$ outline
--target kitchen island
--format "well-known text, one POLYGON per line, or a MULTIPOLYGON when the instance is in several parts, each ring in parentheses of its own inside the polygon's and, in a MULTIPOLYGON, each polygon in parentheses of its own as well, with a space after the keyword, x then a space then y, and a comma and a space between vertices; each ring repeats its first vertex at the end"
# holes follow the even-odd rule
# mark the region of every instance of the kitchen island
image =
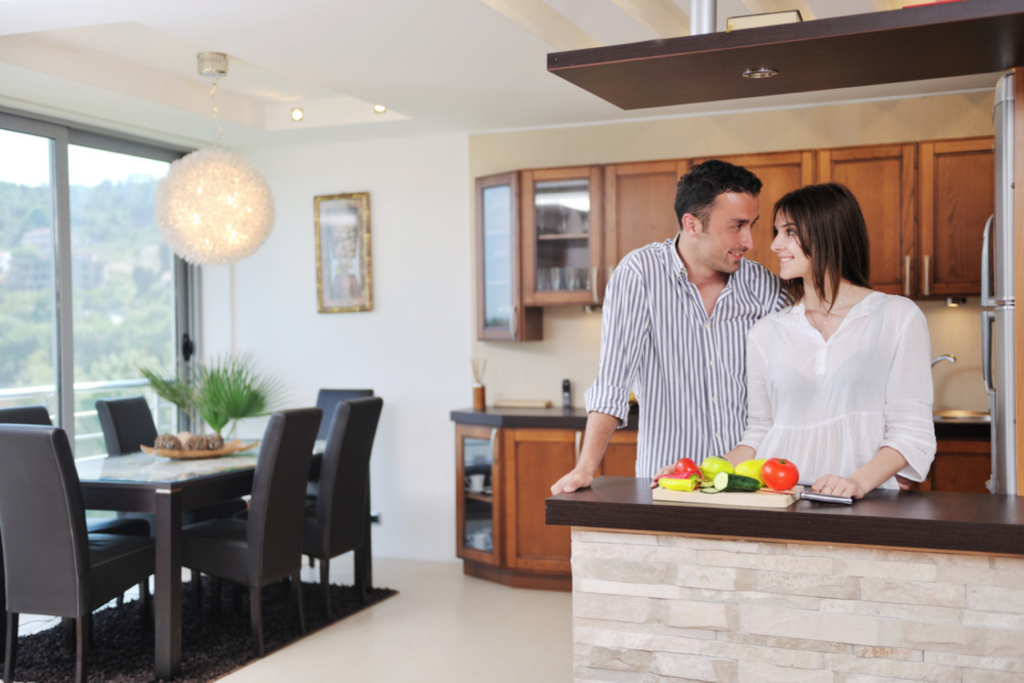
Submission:
POLYGON ((648 482, 624 477, 600 477, 591 489, 546 500, 546 523, 571 526, 576 681, 714 681, 724 683, 880 683, 894 681, 955 681, 960 683, 1024 681, 1024 503, 1020 498, 979 494, 877 491, 849 507, 799 501, 785 510, 756 509, 653 503, 648 482))

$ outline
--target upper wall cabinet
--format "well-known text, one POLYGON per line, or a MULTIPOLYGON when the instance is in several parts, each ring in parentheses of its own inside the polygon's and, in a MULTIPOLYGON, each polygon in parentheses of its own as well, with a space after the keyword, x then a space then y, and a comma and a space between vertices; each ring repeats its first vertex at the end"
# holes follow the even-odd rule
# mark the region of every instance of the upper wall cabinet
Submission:
POLYGON ((603 208, 602 170, 599 166, 562 169, 548 169, 522 172, 521 214, 523 242, 523 302, 529 306, 576 305, 600 304, 602 300, 603 208))
POLYGON ((994 138, 982 138, 926 142, 920 144, 919 177, 920 267, 919 294, 923 297, 980 295, 981 269, 981 253, 984 225, 994 210, 994 138))
POLYGON ((818 182, 836 182, 847 186, 857 199, 862 209, 870 238, 870 285, 879 291, 916 297, 914 271, 916 224, 915 169, 916 145, 912 143, 825 150, 818 150, 818 182))
POLYGON ((519 217, 519 173, 512 173, 478 178, 476 182, 477 246, 477 335, 479 340, 498 341, 527 341, 540 339, 542 331, 542 311, 536 308, 528 309, 523 305, 521 293, 520 232, 519 217))
MULTIPOLYGON (((775 203, 788 192, 813 182, 814 174, 814 155, 812 151, 797 151, 791 152, 771 153, 717 157, 730 163, 745 167, 756 175, 762 182, 762 187, 759 197, 759 218, 752 231, 753 241, 753 248, 746 253, 746 257, 765 266, 777 275, 779 271, 779 262, 771 250, 773 235, 772 214, 775 203)), ((695 164, 704 160, 695 160, 695 164)))
POLYGON ((672 238, 680 231, 674 208, 674 201, 678 180, 690 167, 689 161, 656 161, 605 166, 605 271, 609 277, 622 258, 631 251, 647 244, 672 238))

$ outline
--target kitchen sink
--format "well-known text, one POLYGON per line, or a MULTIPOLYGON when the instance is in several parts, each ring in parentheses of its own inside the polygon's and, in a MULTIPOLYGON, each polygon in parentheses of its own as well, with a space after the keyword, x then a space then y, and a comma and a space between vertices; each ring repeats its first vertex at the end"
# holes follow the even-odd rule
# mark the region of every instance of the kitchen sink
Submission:
POLYGON ((989 424, 992 418, 988 412, 984 412, 960 410, 947 410, 933 413, 934 422, 939 423, 970 424, 989 424))

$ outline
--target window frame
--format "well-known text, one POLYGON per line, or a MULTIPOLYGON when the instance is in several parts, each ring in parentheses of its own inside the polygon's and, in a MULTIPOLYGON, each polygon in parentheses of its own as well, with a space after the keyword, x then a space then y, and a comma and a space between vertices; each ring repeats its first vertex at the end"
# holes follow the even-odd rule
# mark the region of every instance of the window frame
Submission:
MULTIPOLYGON (((70 443, 75 443, 74 406, 74 337, 72 300, 69 159, 69 146, 74 145, 171 163, 193 150, 165 144, 52 118, 0 107, 0 129, 51 139, 50 164, 54 227, 53 233, 54 275, 54 359, 56 379, 57 424, 65 429, 70 443)), ((182 342, 185 334, 189 335, 196 347, 193 358, 198 356, 201 321, 199 303, 201 299, 200 269, 173 254, 175 301, 172 325, 175 349, 175 364, 180 375, 188 373, 190 362, 184 359, 182 342)), ((179 426, 190 428, 188 416, 179 409, 179 426)))

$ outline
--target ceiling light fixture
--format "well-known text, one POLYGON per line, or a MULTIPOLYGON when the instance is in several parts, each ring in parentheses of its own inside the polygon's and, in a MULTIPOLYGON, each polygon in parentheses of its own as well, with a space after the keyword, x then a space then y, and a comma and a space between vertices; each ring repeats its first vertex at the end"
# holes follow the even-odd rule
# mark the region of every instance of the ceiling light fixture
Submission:
POLYGON ((778 75, 778 70, 768 67, 758 67, 760 68, 748 69, 742 73, 742 77, 750 79, 764 79, 774 77, 778 75))
POLYGON ((216 90, 219 79, 228 72, 228 55, 221 53, 204 52, 197 55, 199 74, 215 78, 211 93, 213 120, 216 126, 216 135, 212 149, 195 151, 172 163, 170 170, 156 188, 155 219, 163 237, 176 254, 190 263, 201 265, 234 263, 254 253, 269 236, 275 217, 271 192, 262 175, 244 158, 230 151, 217 148, 223 131, 217 117, 216 90))
POLYGON ((303 120, 304 114, 302 108, 292 108, 290 115, 292 121, 297 122, 303 120))
POLYGON ((374 112, 377 114, 383 114, 387 112, 387 107, 376 103, 373 107, 374 112))

